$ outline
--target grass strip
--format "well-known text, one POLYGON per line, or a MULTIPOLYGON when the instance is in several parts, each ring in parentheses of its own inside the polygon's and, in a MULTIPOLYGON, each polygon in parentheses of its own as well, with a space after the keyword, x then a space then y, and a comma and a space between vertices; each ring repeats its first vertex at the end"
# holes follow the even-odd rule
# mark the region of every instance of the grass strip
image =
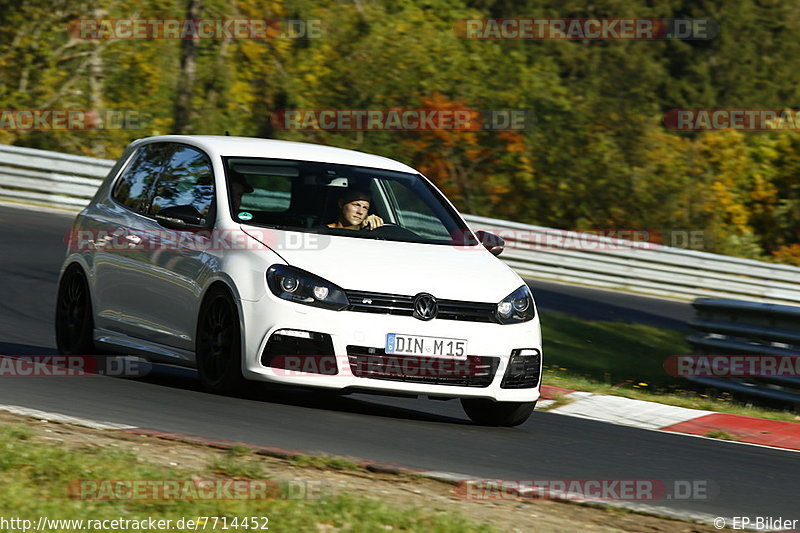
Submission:
MULTIPOLYGON (((231 521, 238 517, 269 517, 269 531, 335 531, 382 532, 393 530, 416 532, 475 532, 493 530, 488 525, 469 521, 455 514, 415 508, 400 508, 377 500, 340 494, 318 494, 313 497, 294 498, 286 485, 281 485, 280 493, 272 499, 238 500, 153 500, 135 499, 100 501, 70 496, 69 488, 81 480, 93 480, 100 484, 106 480, 184 480, 188 482, 211 479, 265 479, 265 473, 251 453, 235 449, 222 458, 217 458, 204 469, 192 470, 180 467, 166 467, 147 463, 129 451, 104 447, 87 446, 69 450, 55 444, 36 442, 26 426, 0 426, 0 479, 3 489, 0 493, 0 516, 32 520, 36 525, 40 517, 63 520, 168 519, 175 525, 180 518, 228 517, 229 531, 257 531, 261 528, 230 527, 231 521)), ((171 531, 195 531, 188 527, 180 528, 173 525, 171 531)), ((50 526, 39 531, 69 530, 50 526)), ((205 530, 212 530, 208 522, 205 530)))
POLYGON ((725 391, 696 390, 690 381, 668 375, 662 365, 669 356, 691 354, 683 332, 643 325, 619 322, 582 320, 560 313, 547 311, 541 315, 544 358, 543 384, 570 389, 613 395, 683 407, 800 423, 800 415, 790 410, 771 409, 737 398, 725 391))

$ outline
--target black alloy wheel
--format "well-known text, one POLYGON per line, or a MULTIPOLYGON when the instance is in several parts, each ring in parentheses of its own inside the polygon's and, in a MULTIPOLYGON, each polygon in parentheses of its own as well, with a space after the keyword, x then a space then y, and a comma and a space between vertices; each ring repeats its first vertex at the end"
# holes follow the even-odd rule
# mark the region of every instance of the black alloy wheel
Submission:
POLYGON ((76 265, 72 265, 65 271, 59 285, 56 308, 56 337, 58 352, 63 355, 84 355, 93 354, 95 350, 93 339, 93 321, 90 292, 86 278, 81 268, 76 265))
POLYGON ((203 387, 211 393, 232 393, 245 384, 241 371, 241 343, 238 311, 232 298, 225 289, 216 288, 211 290, 202 307, 198 322, 196 355, 198 373, 203 387))

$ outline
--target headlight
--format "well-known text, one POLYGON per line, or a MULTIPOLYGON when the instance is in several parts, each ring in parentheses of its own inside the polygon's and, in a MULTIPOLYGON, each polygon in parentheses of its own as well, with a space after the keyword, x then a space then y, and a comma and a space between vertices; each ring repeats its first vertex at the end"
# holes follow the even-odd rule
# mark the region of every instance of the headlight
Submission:
POLYGON ((280 265, 272 265, 267 272, 267 281, 271 291, 280 298, 297 303, 335 310, 341 310, 348 306, 349 302, 343 290, 334 284, 320 277, 295 267, 280 265))
POLYGON ((532 294, 527 286, 523 285, 498 303, 496 309, 496 316, 499 322, 503 324, 517 323, 527 321, 534 318, 534 307, 532 294))

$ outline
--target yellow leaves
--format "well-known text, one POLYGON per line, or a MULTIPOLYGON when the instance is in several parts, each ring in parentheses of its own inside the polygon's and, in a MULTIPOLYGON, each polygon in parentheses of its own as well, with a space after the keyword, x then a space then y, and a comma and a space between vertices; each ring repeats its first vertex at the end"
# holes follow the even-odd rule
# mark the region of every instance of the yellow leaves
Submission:
POLYGON ((780 247, 772 253, 772 259, 778 262, 791 265, 800 266, 800 244, 785 245, 780 247))
POLYGON ((249 61, 254 62, 259 61, 260 57, 264 54, 265 48, 263 44, 259 42, 251 40, 243 40, 239 45, 239 50, 249 61))
POLYGON ((232 101, 245 108, 249 108, 258 100, 258 95, 254 93, 251 83, 247 80, 237 80, 231 85, 230 92, 230 96, 232 97, 232 101))
POLYGON ((498 132, 498 139, 506 143, 506 151, 510 153, 524 153, 527 149, 524 138, 518 131, 510 130, 498 132))
POLYGON ((776 187, 762 176, 756 175, 753 180, 753 187, 750 193, 750 198, 755 202, 773 202, 777 201, 777 196, 778 192, 776 187))

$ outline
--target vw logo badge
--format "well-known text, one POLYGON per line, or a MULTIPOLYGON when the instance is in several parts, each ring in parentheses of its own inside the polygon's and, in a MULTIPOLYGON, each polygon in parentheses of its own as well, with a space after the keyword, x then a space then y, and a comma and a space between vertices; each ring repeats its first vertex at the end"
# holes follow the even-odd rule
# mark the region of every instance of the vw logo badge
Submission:
POLYGON ((413 316, 418 319, 427 321, 436 317, 438 312, 438 305, 436 300, 432 295, 425 293, 421 293, 416 295, 413 302, 414 309, 413 316))

